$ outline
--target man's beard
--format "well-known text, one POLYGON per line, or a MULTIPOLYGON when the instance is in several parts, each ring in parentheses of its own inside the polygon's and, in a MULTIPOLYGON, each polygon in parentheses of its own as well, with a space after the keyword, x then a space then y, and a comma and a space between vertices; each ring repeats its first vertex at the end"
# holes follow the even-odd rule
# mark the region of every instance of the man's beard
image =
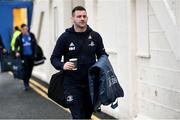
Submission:
POLYGON ((82 22, 80 23, 76 23, 76 26, 80 28, 84 28, 88 25, 87 24, 86 22, 82 22))

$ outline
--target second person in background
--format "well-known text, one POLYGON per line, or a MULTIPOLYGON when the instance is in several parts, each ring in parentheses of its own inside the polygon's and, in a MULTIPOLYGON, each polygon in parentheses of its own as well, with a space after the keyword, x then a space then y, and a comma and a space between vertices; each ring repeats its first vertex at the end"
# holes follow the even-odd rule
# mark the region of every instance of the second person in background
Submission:
POLYGON ((21 27, 21 33, 16 39, 15 45, 15 49, 16 57, 21 57, 21 58, 24 62, 24 75, 25 73, 24 77, 23 82, 24 80, 24 89, 26 92, 29 88, 29 80, 31 76, 33 68, 34 63, 35 49, 36 43, 37 45, 35 35, 33 33, 29 32, 28 26, 26 24, 22 24, 21 27))
POLYGON ((11 54, 14 58, 15 54, 15 45, 16 39, 21 33, 21 31, 18 26, 15 26, 14 31, 11 42, 11 54))

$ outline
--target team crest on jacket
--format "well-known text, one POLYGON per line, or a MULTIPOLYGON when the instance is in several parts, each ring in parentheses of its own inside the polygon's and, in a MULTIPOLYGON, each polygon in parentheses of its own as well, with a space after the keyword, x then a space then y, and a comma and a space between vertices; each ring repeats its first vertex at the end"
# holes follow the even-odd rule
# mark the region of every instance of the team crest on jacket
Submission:
POLYGON ((75 46, 73 42, 71 42, 69 46, 69 51, 75 50, 75 46))
POLYGON ((95 46, 94 40, 93 42, 92 40, 88 46, 92 46, 91 47, 95 46))
POLYGON ((72 102, 73 101, 73 97, 74 96, 71 95, 67 96, 66 101, 68 102, 72 102))

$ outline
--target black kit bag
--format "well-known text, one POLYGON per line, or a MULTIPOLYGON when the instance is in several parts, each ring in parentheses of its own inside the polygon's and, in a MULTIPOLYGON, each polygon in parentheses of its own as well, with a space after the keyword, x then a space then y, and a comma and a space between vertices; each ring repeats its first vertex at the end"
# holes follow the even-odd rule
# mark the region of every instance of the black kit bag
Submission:
POLYGON ((25 76, 24 71, 24 64, 23 66, 24 61, 22 59, 18 58, 14 59, 12 67, 13 72, 12 70, 14 78, 18 79, 23 80, 25 76))
POLYGON ((50 80, 50 83, 48 89, 48 97, 51 98, 51 99, 59 104, 64 107, 67 108, 66 100, 64 94, 64 89, 63 85, 64 79, 64 75, 63 71, 60 71, 60 72, 53 74, 50 80))
POLYGON ((37 44, 36 43, 35 51, 34 62, 34 66, 40 65, 44 63, 46 59, 44 56, 42 48, 37 44))
POLYGON ((5 72, 12 71, 12 65, 13 59, 10 55, 6 54, 2 54, 1 65, 1 72, 5 72))
MULTIPOLYGON (((67 105, 64 93, 64 83, 63 85, 64 79, 64 73, 65 72, 61 71, 60 72, 53 74, 50 80, 50 82, 48 90, 48 97, 50 98, 62 106, 66 108, 68 108, 68 105, 67 105)), ((84 40, 82 43, 78 53, 77 54, 77 59, 80 54, 83 46, 83 45, 86 41, 84 40)), ((90 31, 90 35, 91 35, 95 32, 93 30, 91 33, 90 31)))

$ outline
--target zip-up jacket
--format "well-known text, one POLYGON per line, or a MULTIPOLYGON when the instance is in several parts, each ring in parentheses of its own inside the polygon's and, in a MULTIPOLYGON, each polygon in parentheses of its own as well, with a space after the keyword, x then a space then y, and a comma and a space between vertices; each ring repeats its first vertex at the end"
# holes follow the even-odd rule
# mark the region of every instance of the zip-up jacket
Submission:
MULTIPOLYGON (((15 52, 20 52, 20 53, 21 58, 25 57, 23 55, 23 48, 22 35, 23 37, 22 33, 16 38, 15 45, 15 52), (19 46, 20 48, 21 49, 18 48, 19 46)), ((35 54, 35 47, 37 43, 36 44, 36 39, 34 34, 30 32, 29 35, 30 33, 31 40, 32 54, 32 58, 34 58, 35 54)))
POLYGON ((81 64, 95 63, 96 59, 96 54, 98 59, 102 54, 106 54, 105 51, 102 41, 102 39, 98 32, 93 32, 93 35, 89 35, 89 33, 93 30, 88 26, 86 31, 84 32, 75 32, 73 25, 71 28, 67 29, 66 30, 58 39, 55 47, 51 57, 51 62, 54 67, 58 70, 63 70, 63 66, 65 62, 72 58, 76 58, 80 51, 79 52, 80 47, 84 47, 80 50, 82 51, 79 57, 78 63, 81 64), (61 59, 63 55, 64 57, 64 62, 61 62, 61 59), (84 40, 85 41, 83 45, 81 46, 84 40))
POLYGON ((99 108, 101 104, 106 105, 108 105, 112 103, 119 97, 123 97, 124 95, 123 89, 121 87, 116 76, 109 60, 107 56, 106 55, 102 55, 98 61, 91 67, 90 66, 89 73, 89 84, 90 94, 94 110, 95 112, 99 108))

